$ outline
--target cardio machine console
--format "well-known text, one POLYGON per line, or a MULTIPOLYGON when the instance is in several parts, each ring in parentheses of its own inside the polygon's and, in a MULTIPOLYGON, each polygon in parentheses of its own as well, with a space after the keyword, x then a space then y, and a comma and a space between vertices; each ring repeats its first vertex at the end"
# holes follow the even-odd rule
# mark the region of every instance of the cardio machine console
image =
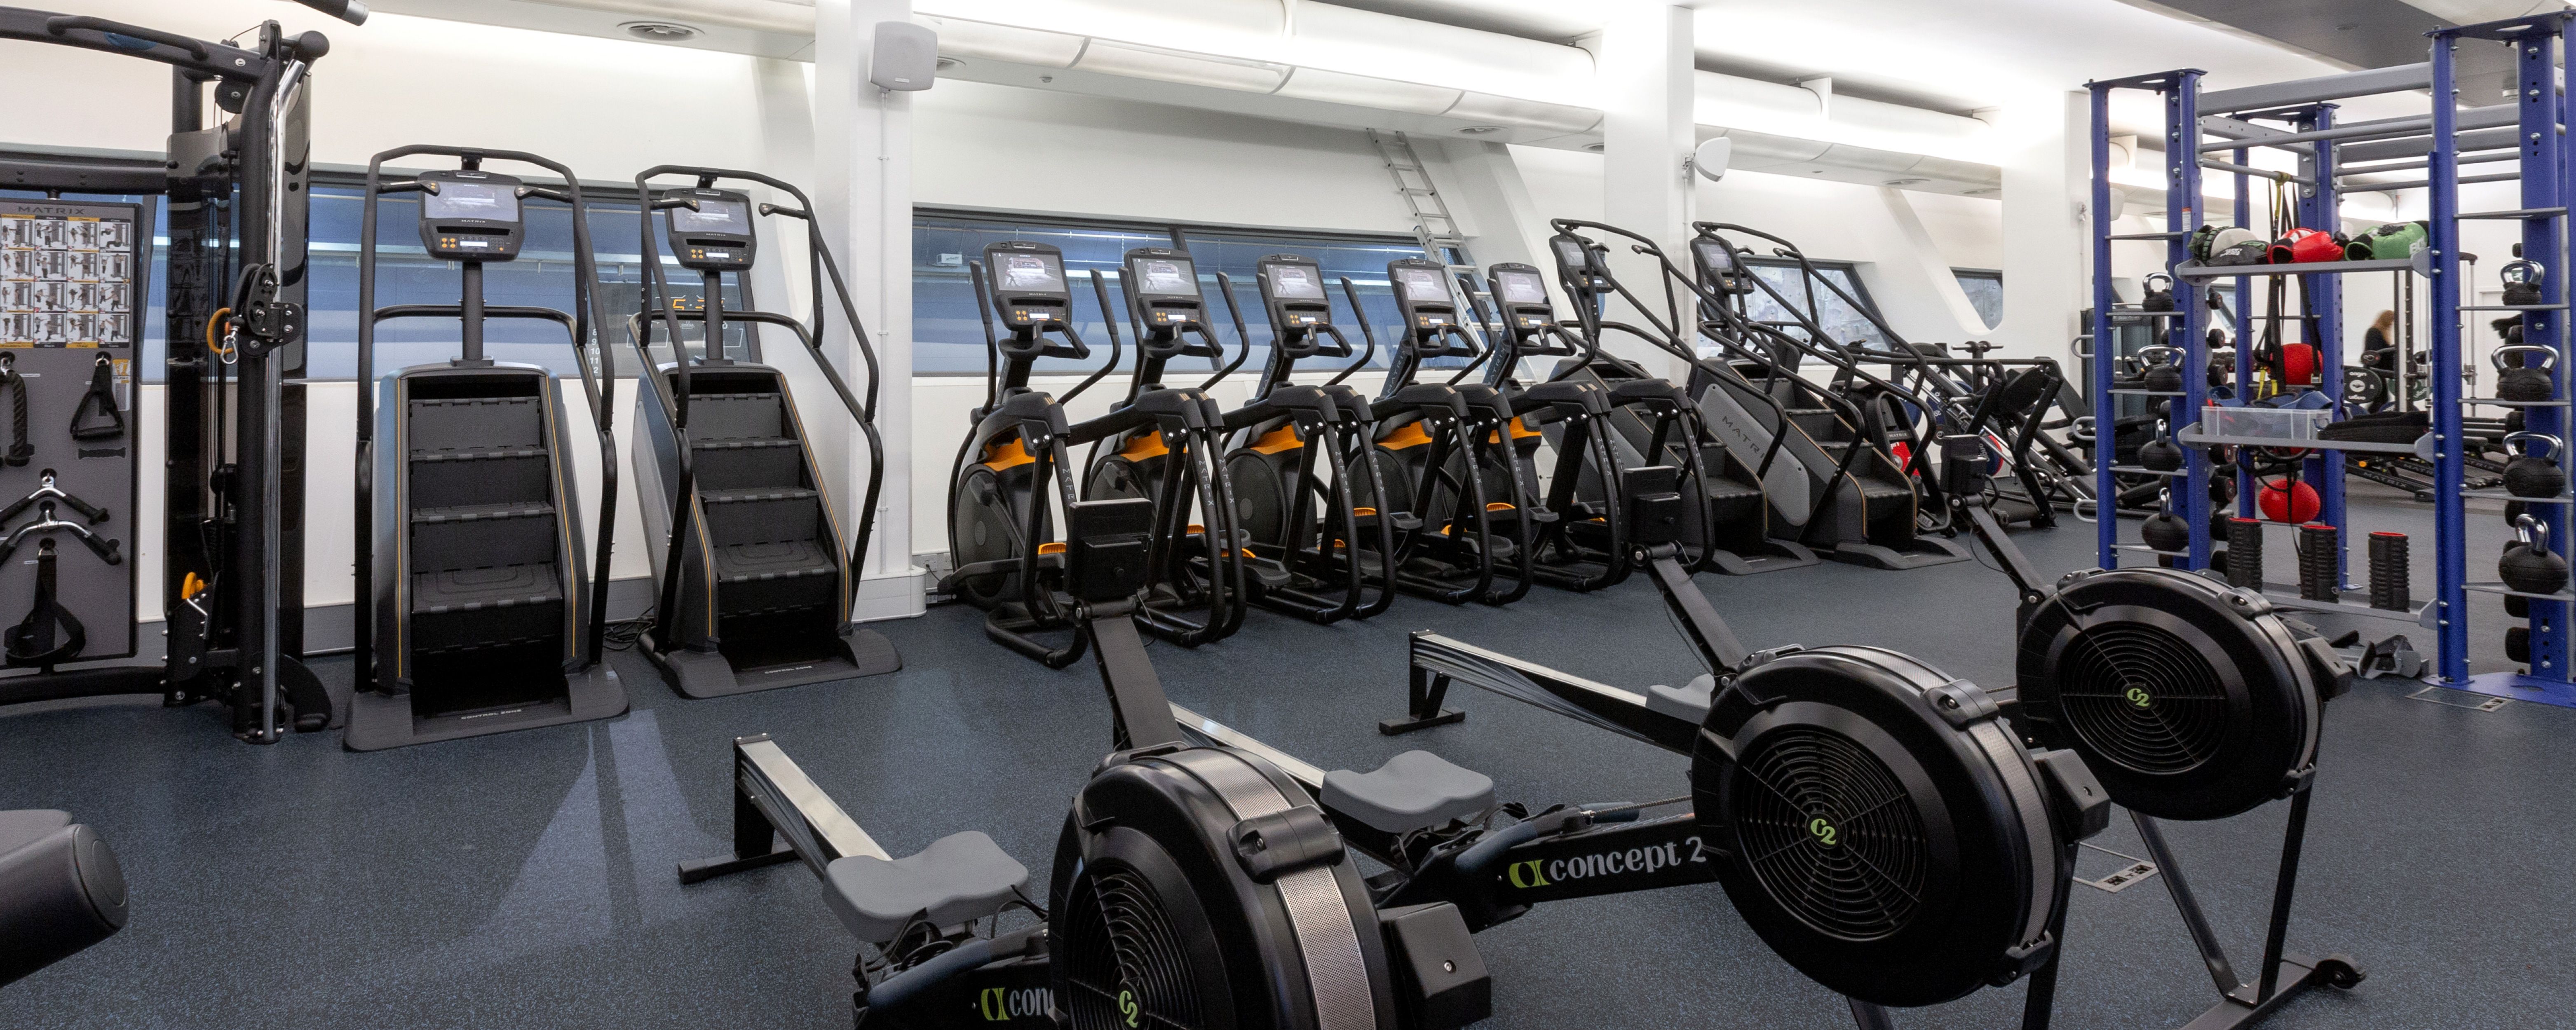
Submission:
POLYGON ((1550 240, 1549 246, 1558 266, 1560 275, 1574 292, 1587 296, 1604 294, 1612 291, 1610 280, 1602 267, 1600 254, 1580 238, 1570 233, 1561 233, 1550 240))
POLYGON ((1691 242, 1691 252, 1702 284, 1712 292, 1722 294, 1751 294, 1755 288, 1738 270, 1734 256, 1724 241, 1713 236, 1701 236, 1691 242))
POLYGON ((1124 257, 1124 280, 1137 321, 1153 329, 1175 329, 1201 320, 1204 303, 1193 261, 1187 254, 1173 249, 1148 247, 1129 250, 1124 257))
POLYGON ((1401 318, 1407 330, 1407 344, 1421 357, 1472 356, 1473 350, 1461 339, 1450 339, 1457 334, 1442 331, 1458 324, 1456 300, 1448 286, 1446 266, 1439 262, 1418 258, 1392 261, 1387 265, 1388 276, 1401 318))
POLYGON ((1002 241, 985 246, 983 253, 996 314, 1015 331, 1037 330, 1049 322, 1064 323, 1070 321, 1071 293, 1060 249, 1051 245, 1024 241, 1002 241))
POLYGON ((756 253, 749 195, 738 191, 711 189, 675 189, 662 194, 667 231, 676 261, 684 268, 702 272, 741 271, 752 267, 756 253))
POLYGON ((438 170, 420 174, 419 232, 424 247, 432 257, 473 262, 496 262, 512 260, 518 255, 526 234, 520 195, 522 181, 512 176, 478 170, 438 170))
POLYGON ((1516 263, 1500 263, 1489 267, 1493 296, 1512 330, 1526 333, 1543 329, 1554 323, 1554 316, 1542 273, 1534 266, 1516 263))
POLYGON ((1331 324, 1331 314, 1320 266, 1312 260, 1296 255, 1263 256, 1256 264, 1259 292, 1274 328, 1293 329, 1297 327, 1331 324))

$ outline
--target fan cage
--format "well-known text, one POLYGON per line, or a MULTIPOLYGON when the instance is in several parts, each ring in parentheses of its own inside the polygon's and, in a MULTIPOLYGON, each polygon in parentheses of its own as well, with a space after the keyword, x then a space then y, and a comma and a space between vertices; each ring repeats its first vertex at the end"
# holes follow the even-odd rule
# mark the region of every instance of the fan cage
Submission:
POLYGON ((1088 899, 1067 907, 1058 955, 1065 966, 1066 995, 1060 999, 1070 1030, 1193 1030, 1205 1025, 1194 960, 1214 955, 1215 941, 1185 941, 1157 892, 1142 877, 1124 868, 1093 868, 1088 899))
POLYGON ((1922 909, 1933 866, 1933 850, 1921 811, 1892 769, 1857 741, 1821 728, 1798 727, 1765 736, 1736 768, 1733 803, 1737 850, 1771 900, 1819 932, 1850 943, 1880 940, 1902 932, 1922 909))
POLYGON ((2067 647, 2056 676, 2057 706, 2063 720, 2094 756, 2133 773, 2163 776, 2185 774, 2214 760, 2225 741, 2231 705, 2225 682, 2198 649, 2169 630, 2138 621, 2107 622, 2082 629, 2067 647))

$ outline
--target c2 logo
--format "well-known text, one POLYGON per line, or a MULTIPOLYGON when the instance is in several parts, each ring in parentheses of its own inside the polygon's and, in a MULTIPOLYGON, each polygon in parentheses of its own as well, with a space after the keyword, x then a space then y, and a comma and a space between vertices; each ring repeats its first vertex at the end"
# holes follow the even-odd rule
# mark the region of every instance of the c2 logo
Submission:
POLYGON ((1512 863, 1507 870, 1507 877, 1512 886, 1519 889, 1532 889, 1551 885, 1550 881, 1544 876, 1541 868, 1542 860, 1529 860, 1512 863))
POLYGON ((1819 817, 1811 820, 1807 828, 1811 835, 1827 846, 1834 846, 1838 840, 1838 829, 1823 818, 1819 817))
POLYGON ((1131 990, 1122 989, 1118 997, 1118 1005, 1126 1026, 1132 1028, 1140 1027, 1141 1007, 1131 990))
POLYGON ((2124 695, 2127 701, 2135 707, 2141 709, 2150 708, 2153 699, 2152 695, 2142 688, 2132 687, 2127 689, 2124 695))

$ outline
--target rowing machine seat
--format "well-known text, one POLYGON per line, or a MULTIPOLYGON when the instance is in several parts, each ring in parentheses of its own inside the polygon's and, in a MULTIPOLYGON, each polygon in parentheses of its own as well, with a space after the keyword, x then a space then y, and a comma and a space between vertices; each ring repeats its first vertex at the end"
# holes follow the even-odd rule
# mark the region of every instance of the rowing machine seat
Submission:
POLYGON ((1484 775, 1459 767, 1427 752, 1416 750, 1396 755, 1378 769, 1365 774, 1339 769, 1325 774, 1320 800, 1326 807, 1352 817, 1373 828, 1387 833, 1402 833, 1439 825, 1451 820, 1477 817, 1495 805, 1493 781, 1484 775))
POLYGON ((831 862, 825 873, 826 896, 836 914, 855 936, 869 943, 888 943, 918 916, 943 929, 991 915, 1016 898, 1029 877, 1026 868, 1003 851, 988 835, 970 830, 941 838, 914 855, 891 860, 862 856, 842 857, 831 862))
POLYGON ((1715 684, 1714 674, 1703 673, 1682 687, 1652 685, 1647 688, 1647 709, 1683 720, 1696 725, 1706 722, 1715 684))

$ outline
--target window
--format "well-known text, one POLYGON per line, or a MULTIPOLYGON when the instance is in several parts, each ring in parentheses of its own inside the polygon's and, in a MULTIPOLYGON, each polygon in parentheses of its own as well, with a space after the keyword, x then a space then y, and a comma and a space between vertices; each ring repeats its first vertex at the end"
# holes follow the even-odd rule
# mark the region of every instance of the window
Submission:
POLYGON ((2000 325, 2003 308, 2003 274, 1997 270, 1953 268, 1954 276, 1980 317, 1985 328, 1990 331, 2000 325))
POLYGON ((1745 261, 1759 278, 1797 309, 1794 313, 1760 288, 1746 298, 1749 315, 1756 321, 1775 323, 1794 335, 1807 335, 1798 318, 1814 321, 1835 341, 1847 344, 1858 341, 1882 348, 1891 344, 1868 317, 1878 313, 1857 273, 1856 265, 1846 262, 1810 261, 1819 275, 1829 280, 1866 306, 1866 316, 1830 288, 1810 283, 1795 262, 1781 259, 1747 257, 1745 261))
MULTIPOLYGON (((1193 257, 1216 336, 1227 344, 1229 363, 1239 343, 1216 278, 1220 272, 1227 276, 1253 348, 1241 369, 1256 372, 1267 358, 1270 338, 1253 271, 1256 261, 1267 254, 1294 253, 1317 260, 1327 280, 1337 322, 1358 349, 1366 342, 1337 280, 1349 278, 1380 337, 1396 318, 1384 270, 1390 260, 1421 256, 1419 245, 1402 236, 1299 234, 924 210, 914 220, 914 365, 916 374, 983 374, 989 356, 967 267, 989 243, 1018 239, 1050 244, 1063 250, 1074 293, 1073 327, 1093 351, 1089 360, 1045 359, 1034 368, 1038 374, 1062 374, 1098 368, 1107 358, 1107 333, 1088 273, 1105 272, 1112 308, 1122 303, 1117 278, 1126 251, 1138 247, 1173 247, 1193 257)), ((1127 349, 1135 344, 1122 317, 1120 332, 1127 349)), ((1372 364, 1382 368, 1386 359, 1382 345, 1372 364)), ((1318 369, 1330 367, 1329 359, 1314 363, 1318 369)), ((1122 367, 1133 355, 1121 352, 1122 367)))

